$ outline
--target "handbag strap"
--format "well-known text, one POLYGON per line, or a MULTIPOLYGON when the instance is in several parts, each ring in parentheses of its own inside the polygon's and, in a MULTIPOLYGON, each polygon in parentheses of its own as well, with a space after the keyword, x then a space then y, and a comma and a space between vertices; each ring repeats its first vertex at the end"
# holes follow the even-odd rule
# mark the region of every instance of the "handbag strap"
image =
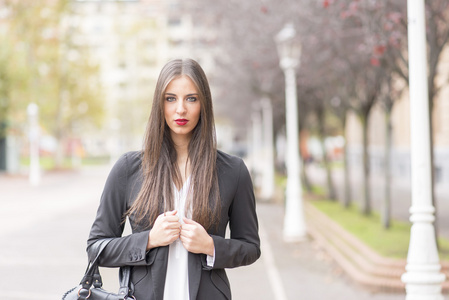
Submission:
POLYGON ((121 267, 119 273, 119 284, 120 282, 119 295, 123 295, 131 297, 133 295, 134 291, 134 286, 131 284, 130 279, 131 269, 131 266, 121 267))
MULTIPOLYGON (((87 299, 90 295, 90 289, 93 284, 95 288, 100 288, 102 285, 102 279, 99 270, 98 262, 101 254, 106 247, 114 238, 107 238, 98 241, 94 243, 91 247, 93 247, 92 252, 95 256, 93 260, 89 262, 84 276, 80 283, 81 287, 82 286, 78 294, 79 295, 78 299, 83 300, 87 299)), ((130 280, 131 266, 120 267, 119 280, 120 286, 119 293, 120 299, 125 299, 133 294, 133 290, 130 286, 130 280)))
MULTIPOLYGON (((97 274, 99 275, 98 263, 101 254, 106 247, 112 240, 114 238, 106 238, 108 239, 103 239, 96 242, 92 245, 91 244, 92 252, 95 255, 93 260, 89 262, 83 278, 80 283, 83 287, 84 288, 89 289, 90 287, 93 283, 94 277, 99 277, 93 275, 97 274)), ((96 280, 100 280, 101 282, 101 275, 100 278, 95 278, 96 280)))

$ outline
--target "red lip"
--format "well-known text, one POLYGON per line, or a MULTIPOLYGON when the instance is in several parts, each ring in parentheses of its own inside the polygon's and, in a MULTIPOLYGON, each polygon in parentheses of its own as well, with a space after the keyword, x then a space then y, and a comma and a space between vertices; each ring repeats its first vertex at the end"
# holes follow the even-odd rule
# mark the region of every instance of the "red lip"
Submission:
POLYGON ((189 120, 185 119, 176 119, 175 121, 177 125, 183 126, 187 124, 189 120))

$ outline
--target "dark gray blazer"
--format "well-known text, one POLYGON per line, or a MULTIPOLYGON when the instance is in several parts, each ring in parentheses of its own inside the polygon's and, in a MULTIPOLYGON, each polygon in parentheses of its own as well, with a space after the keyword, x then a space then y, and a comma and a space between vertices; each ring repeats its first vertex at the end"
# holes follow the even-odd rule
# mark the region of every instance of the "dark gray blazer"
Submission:
MULTIPOLYGON (((189 253, 188 262, 190 300, 208 300, 231 299, 230 285, 224 269, 248 265, 256 261, 260 256, 260 242, 258 234, 258 224, 255 207, 255 201, 251 179, 248 170, 241 159, 218 151, 217 156, 217 167, 222 209, 220 222, 218 228, 209 232, 214 241, 215 249, 215 262, 212 268, 207 266, 206 255, 189 253), (230 239, 225 238, 225 233, 228 222, 230 229, 230 239)), ((115 238, 107 245, 100 259, 100 266, 110 267, 133 266, 131 280, 135 288, 135 297, 139 300, 163 300, 168 255, 168 246, 155 248, 147 252, 146 248, 148 240, 149 230, 139 226, 131 215, 130 222, 132 229, 132 234, 122 237, 124 226, 122 221, 125 213, 130 207, 140 189, 142 183, 141 162, 141 152, 130 152, 123 155, 111 170, 102 195, 96 218, 91 228, 87 250, 90 258, 93 257, 89 247, 98 240, 111 237, 115 238)))

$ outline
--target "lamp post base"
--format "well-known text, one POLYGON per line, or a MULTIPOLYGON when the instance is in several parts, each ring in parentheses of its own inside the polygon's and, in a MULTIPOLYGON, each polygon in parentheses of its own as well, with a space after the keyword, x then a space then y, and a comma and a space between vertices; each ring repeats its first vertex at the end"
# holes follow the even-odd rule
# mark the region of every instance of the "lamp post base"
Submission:
POLYGON ((307 232, 304 217, 302 199, 301 191, 298 187, 294 185, 287 188, 286 201, 284 224, 283 233, 283 237, 285 242, 296 242, 305 241, 307 238, 307 232))
POLYGON ((300 231, 296 232, 285 232, 284 230, 283 237, 284 242, 289 243, 302 242, 307 240, 307 234, 305 231, 301 232, 300 231))
POLYGON ((411 271, 403 274, 401 278, 404 283, 406 283, 406 288, 407 294, 405 300, 444 300, 444 297, 442 295, 442 288, 441 284, 445 279, 445 274, 433 274, 425 272, 417 272, 411 271))
POLYGON ((435 235, 433 224, 434 218, 433 214, 435 209, 431 206, 413 206, 410 210, 412 214, 410 219, 413 223, 410 236, 410 243, 407 260, 406 271, 401 278, 406 285, 406 291, 407 293, 406 300, 443 300, 442 291, 442 284, 447 276, 441 272, 441 265, 439 262, 438 251, 436 246, 435 235))

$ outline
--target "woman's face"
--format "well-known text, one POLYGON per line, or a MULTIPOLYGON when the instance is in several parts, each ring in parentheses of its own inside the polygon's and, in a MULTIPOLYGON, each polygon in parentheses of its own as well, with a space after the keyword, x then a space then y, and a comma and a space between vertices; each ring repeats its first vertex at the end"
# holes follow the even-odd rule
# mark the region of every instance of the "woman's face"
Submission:
POLYGON ((194 129, 198 123, 200 116, 200 112, 201 106, 198 92, 192 80, 187 75, 183 75, 172 80, 168 85, 165 91, 164 98, 164 110, 165 120, 170 129, 171 136, 174 141, 184 139, 190 140, 194 129))

